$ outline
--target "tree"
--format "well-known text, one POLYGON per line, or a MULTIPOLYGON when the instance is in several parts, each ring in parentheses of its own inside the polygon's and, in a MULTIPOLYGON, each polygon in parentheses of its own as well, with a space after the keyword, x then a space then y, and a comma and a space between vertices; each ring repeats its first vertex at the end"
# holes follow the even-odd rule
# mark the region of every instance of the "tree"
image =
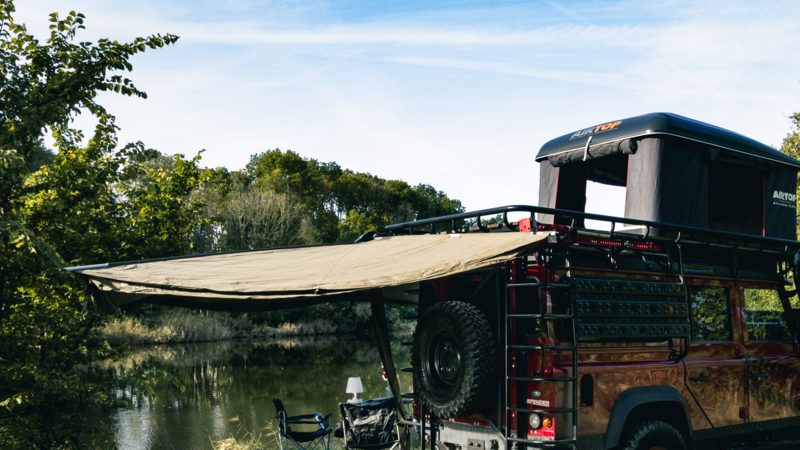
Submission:
POLYGON ((382 229, 391 223, 456 213, 465 211, 460 201, 448 198, 444 192, 438 191, 432 186, 423 184, 413 187, 404 181, 383 179, 374 175, 343 169, 335 162, 325 163, 302 157, 294 152, 275 149, 252 156, 245 171, 253 184, 261 188, 294 195, 309 211, 314 231, 319 241, 328 243, 332 242, 351 241, 364 232, 382 229))
POLYGON ((246 191, 233 191, 222 208, 222 223, 224 227, 223 250, 244 250, 292 246, 306 244, 309 240, 309 224, 302 205, 290 194, 257 189, 246 191))
MULTIPOLYGON (((114 117, 95 101, 100 91, 112 91, 130 96, 147 97, 120 73, 131 70, 130 58, 136 53, 173 44, 178 38, 172 35, 156 35, 123 43, 102 39, 95 44, 76 40, 85 16, 71 11, 64 20, 52 13, 49 39, 43 44, 13 20, 14 6, 11 0, 0 0, 0 174, 0 381, 0 448, 75 448, 92 442, 86 435, 94 429, 86 420, 86 409, 109 401, 104 392, 115 380, 105 379, 91 381, 81 377, 75 368, 115 354, 93 328, 104 320, 89 307, 78 279, 58 269, 64 266, 169 255, 187 251, 191 246, 188 231, 198 226, 201 203, 190 200, 191 192, 208 177, 197 165, 199 158, 187 160, 176 154, 173 171, 145 170, 144 163, 158 154, 139 143, 118 147, 114 117), (98 122, 93 136, 86 142, 82 133, 69 128, 70 121, 81 112, 92 114, 98 122), (42 150, 42 135, 49 129, 55 138, 57 155, 42 150)), ((115 381, 134 384, 146 392, 147 386, 141 378, 115 381)), ((146 376, 167 376, 153 371, 146 376)))
MULTIPOLYGON (((800 112, 796 112, 790 116, 793 128, 783 140, 780 151, 796 159, 800 159, 800 112)), ((798 215, 798 236, 800 236, 800 215, 798 215)), ((800 194, 800 182, 798 185, 797 193, 800 194)))

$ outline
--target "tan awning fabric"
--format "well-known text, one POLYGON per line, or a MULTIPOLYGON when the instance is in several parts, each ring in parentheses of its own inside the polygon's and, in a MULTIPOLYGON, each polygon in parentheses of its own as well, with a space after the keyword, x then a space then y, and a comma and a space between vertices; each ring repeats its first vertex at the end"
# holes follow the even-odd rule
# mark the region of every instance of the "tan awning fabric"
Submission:
POLYGON ((334 295, 419 282, 502 262, 531 251, 548 233, 539 234, 507 232, 455 235, 425 235, 385 237, 357 244, 315 246, 206 255, 118 264, 76 271, 101 291, 107 293, 115 307, 140 299, 146 302, 187 306, 213 305, 214 309, 283 309, 332 300, 334 295))

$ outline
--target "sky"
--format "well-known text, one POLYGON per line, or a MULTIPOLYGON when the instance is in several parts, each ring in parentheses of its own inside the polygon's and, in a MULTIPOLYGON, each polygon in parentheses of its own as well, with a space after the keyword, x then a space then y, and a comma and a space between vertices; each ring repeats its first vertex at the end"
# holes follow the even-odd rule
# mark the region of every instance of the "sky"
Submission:
MULTIPOLYGON (((44 41, 48 33, 48 13, 78 11, 86 16, 86 29, 79 36, 81 41, 105 38, 126 42, 138 36, 169 33, 181 36, 177 45, 133 56, 131 80, 149 95, 147 100, 102 93, 99 100, 118 120, 120 143, 139 141, 162 152, 193 156, 203 148, 203 165, 241 170, 253 154, 276 148, 385 178, 433 185, 472 210, 511 204, 538 204, 538 170, 535 155, 546 141, 590 126, 650 112, 672 112, 729 129, 778 148, 791 127, 788 115, 800 109, 800 26, 800 2, 794 1, 525 1, 321 1, 17 0, 15 19, 44 41)), ((588 211, 622 215, 620 191, 593 184, 588 193, 588 211)), ((84 114, 74 126, 91 131, 93 124, 84 114)))

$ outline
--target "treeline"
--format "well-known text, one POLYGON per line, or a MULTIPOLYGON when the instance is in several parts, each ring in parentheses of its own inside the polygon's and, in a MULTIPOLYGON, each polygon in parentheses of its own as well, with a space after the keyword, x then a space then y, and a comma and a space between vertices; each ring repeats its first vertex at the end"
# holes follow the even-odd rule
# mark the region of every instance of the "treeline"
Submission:
MULTIPOLYGON (((245 168, 239 172, 221 168, 210 170, 210 180, 202 185, 194 195, 205 204, 207 223, 191 235, 193 251, 198 253, 352 241, 365 232, 379 230, 391 223, 460 212, 464 210, 460 201, 451 199, 444 193, 427 184, 412 186, 401 180, 387 180, 371 174, 355 172, 341 167, 336 162, 324 162, 302 157, 298 153, 276 149, 253 155, 245 168)), ((171 170, 172 161, 163 155, 148 163, 166 170, 171 170)))

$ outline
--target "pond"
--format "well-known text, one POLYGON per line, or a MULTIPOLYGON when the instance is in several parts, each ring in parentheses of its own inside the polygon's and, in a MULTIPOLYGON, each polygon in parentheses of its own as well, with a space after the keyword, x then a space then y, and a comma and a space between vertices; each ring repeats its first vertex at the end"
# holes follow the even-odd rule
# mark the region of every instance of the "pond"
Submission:
MULTIPOLYGON (((182 391, 164 379, 155 383, 156 396, 152 398, 135 395, 130 387, 112 392, 113 397, 127 399, 135 406, 131 409, 121 408, 107 411, 103 419, 121 450, 178 449, 212 449, 212 441, 253 432, 272 447, 278 448, 274 435, 277 425, 272 399, 276 396, 282 399, 290 415, 333 412, 332 424, 339 421, 338 405, 352 396, 345 393, 348 377, 360 377, 364 388, 362 399, 385 397, 388 383, 382 379, 380 358, 373 340, 348 336, 322 336, 261 341, 226 341, 214 343, 152 347, 135 349, 129 358, 108 365, 104 368, 120 373, 135 368, 156 368, 165 370, 177 378, 186 388, 182 391)), ((410 366, 410 348, 401 345, 401 341, 410 341, 411 336, 393 336, 393 352, 403 393, 412 391, 411 374, 399 372, 399 368, 410 366)))

